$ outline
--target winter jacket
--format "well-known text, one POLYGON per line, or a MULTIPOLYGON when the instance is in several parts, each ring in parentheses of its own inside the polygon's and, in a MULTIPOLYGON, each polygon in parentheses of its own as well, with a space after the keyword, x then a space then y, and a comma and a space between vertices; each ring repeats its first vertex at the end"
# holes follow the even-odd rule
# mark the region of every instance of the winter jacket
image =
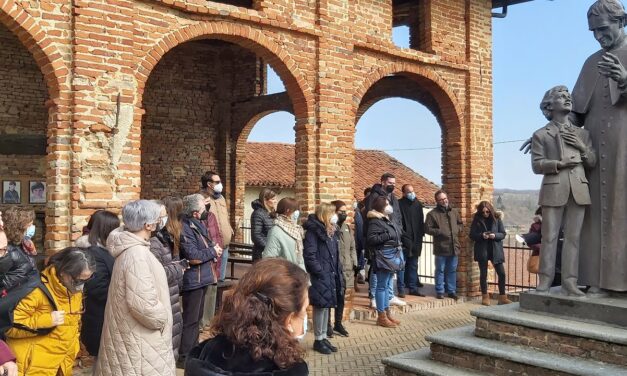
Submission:
POLYGON ((256 258, 261 255, 266 245, 268 233, 270 229, 274 226, 274 220, 270 217, 270 213, 268 211, 263 205, 259 199, 253 201, 251 205, 254 210, 251 216, 251 235, 253 243, 253 258, 256 258))
POLYGON ((30 258, 22 249, 21 246, 10 244, 7 247, 7 252, 4 256, 0 258, 0 292, 4 291, 8 292, 12 289, 22 284, 31 278, 37 278, 38 272, 30 258))
POLYGON ((172 341, 175 360, 178 359, 178 350, 180 346, 182 333, 182 315, 179 297, 179 292, 183 282, 183 277, 185 270, 179 263, 179 256, 172 256, 173 241, 171 235, 164 228, 150 239, 150 250, 163 266, 165 270, 168 282, 173 319, 172 336, 172 341))
POLYGON ((384 189, 381 184, 374 184, 370 193, 365 200, 365 205, 364 212, 366 213, 365 226, 364 232, 367 232, 367 228, 369 224, 369 219, 368 221, 367 215, 373 208, 372 206, 377 198, 383 196, 387 198, 391 205, 393 209, 393 213, 389 215, 390 220, 394 221, 402 230, 402 218, 398 199, 397 199, 393 193, 387 193, 384 189))
POLYGON ((7 344, 3 341, 0 341, 0 365, 11 361, 15 361, 15 356, 11 351, 7 344))
POLYGON ((403 243, 405 256, 410 257, 420 257, 422 250, 422 245, 424 234, 424 220, 423 207, 419 200, 415 199, 412 201, 405 197, 399 200, 399 205, 402 217, 403 231, 403 243))
POLYGON ((523 237, 531 235, 536 235, 532 238, 539 238, 539 241, 535 242, 534 240, 533 244, 528 244, 531 242, 527 241, 527 245, 532 251, 532 255, 539 255, 541 247, 541 238, 542 220, 542 216, 536 215, 533 220, 533 222, 530 227, 528 234, 523 235, 523 237))
POLYGON ((402 231, 396 223, 392 221, 385 215, 372 209, 367 216, 370 222, 367 233, 367 246, 371 249, 376 250, 380 250, 394 248, 402 246, 402 231))
POLYGON ((82 316, 83 323, 80 336, 82 342, 90 354, 94 356, 98 355, 99 348, 104 319, 105 309, 111 277, 115 260, 108 250, 99 246, 92 246, 86 249, 95 258, 96 268, 92 278, 85 285, 85 311, 82 316))
POLYGON ((444 208, 439 205, 428 213, 425 220, 425 233, 433 236, 433 252, 435 256, 451 256, 458 255, 461 250, 459 236, 463 228, 463 223, 460 215, 456 208, 444 208))
POLYGON ((311 285, 309 289, 309 297, 311 305, 318 308, 329 308, 337 306, 337 291, 344 290, 343 278, 341 278, 342 268, 339 258, 339 241, 336 231, 331 238, 327 234, 325 226, 314 214, 310 214, 304 225, 306 231, 304 241, 304 255, 306 270, 310 275, 311 285))
POLYGON ((297 240, 288 234, 285 230, 278 226, 274 226, 270 230, 268 234, 266 246, 262 254, 262 258, 280 258, 285 259, 295 264, 296 264, 304 270, 306 270, 302 252, 298 254, 296 244, 297 240))
POLYGON ((48 297, 39 287, 35 289, 19 302, 14 312, 14 327, 6 331, 7 343, 15 354, 20 376, 71 376, 74 362, 80 348, 79 341, 79 331, 82 307, 82 292, 71 294, 59 279, 54 266, 50 266, 42 272, 41 280, 54 300, 53 304, 48 297), (52 323, 51 313, 57 310, 66 312, 64 323, 55 327, 52 323), (53 328, 48 334, 40 335, 35 334, 33 330, 53 328))
POLYGON ((107 240, 107 246, 115 260, 105 312, 105 318, 95 375, 130 376, 175 375, 175 363, 172 347, 172 313, 167 276, 162 265, 149 250, 149 242, 132 233, 119 229, 112 231, 107 240))
POLYGON ((474 241, 474 260, 478 262, 487 262, 489 258, 489 250, 491 247, 492 253, 492 257, 491 261, 495 265, 505 262, 503 247, 503 240, 506 234, 500 213, 495 213, 495 219, 484 219, 481 213, 477 213, 473 218, 470 229, 469 237, 474 241), (483 239, 483 232, 495 233, 495 239, 483 239))
POLYGON ((355 239, 349 225, 343 222, 338 231, 339 253, 340 263, 342 267, 342 271, 345 288, 354 288, 354 273, 355 269, 358 265, 357 254, 355 248, 355 239))
POLYGON ((210 211, 216 218, 223 243, 219 243, 222 248, 228 247, 232 239, 234 232, 229 219, 229 213, 225 198, 220 194, 217 198, 211 193, 209 193, 205 190, 201 190, 201 194, 206 198, 210 198, 210 211))
POLYGON ((288 368, 284 369, 280 369, 271 359, 265 358, 254 360, 249 351, 245 348, 235 348, 233 344, 222 334, 201 343, 191 350, 186 360, 185 371, 185 376, 218 376, 222 375, 253 376, 308 376, 308 365, 304 362, 295 364, 288 368))
POLYGON ((190 269, 186 270, 183 277, 183 283, 181 291, 190 291, 218 282, 212 265, 217 261, 217 255, 214 247, 215 245, 209 237, 207 230, 201 222, 192 217, 184 217, 182 221, 183 227, 183 239, 181 245, 180 258, 187 259, 190 263, 190 269))

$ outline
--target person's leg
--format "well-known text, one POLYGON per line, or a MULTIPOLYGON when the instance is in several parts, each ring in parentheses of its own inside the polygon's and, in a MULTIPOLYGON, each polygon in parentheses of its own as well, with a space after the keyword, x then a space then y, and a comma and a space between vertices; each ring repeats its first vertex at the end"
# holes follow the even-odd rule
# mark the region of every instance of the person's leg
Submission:
POLYGON ((314 328, 314 332, 315 340, 322 340, 326 338, 326 334, 328 319, 328 309, 316 307, 313 307, 313 315, 312 319, 314 328))
POLYGON ((405 286, 408 289, 410 293, 418 291, 417 281, 418 277, 417 275, 418 265, 418 258, 414 256, 406 259, 404 278, 405 286))
POLYGON ((398 294, 396 294, 400 297, 404 297, 406 293, 405 288, 405 271, 404 269, 402 270, 397 272, 397 288, 398 294))
POLYGON ((229 247, 225 247, 221 256, 220 274, 219 281, 221 282, 225 280, 226 275, 226 271, 228 263, 229 253, 229 247))
POLYGON ((211 320, 215 314, 217 297, 217 285, 213 284, 215 285, 210 285, 204 289, 206 291, 203 297, 203 302, 202 315, 199 321, 199 327, 201 330, 211 322, 211 320))
POLYGON ((387 271, 380 270, 376 272, 377 284, 376 292, 375 296, 377 308, 377 311, 384 312, 387 307, 389 307, 389 299, 390 301, 389 292, 389 281, 391 278, 391 273, 387 271))
POLYGON ((444 294, 444 273, 446 262, 446 256, 435 256, 435 288, 436 294, 440 295, 444 294))
POLYGON ((182 315, 183 323, 183 327, 181 343, 179 351, 180 355, 179 359, 183 360, 191 349, 197 344, 199 335, 199 319, 202 314, 202 304, 206 288, 200 288, 194 290, 182 292, 182 306, 183 310, 182 315))
POLYGON ((458 257, 456 256, 447 256, 445 262, 446 266, 445 267, 445 271, 446 289, 449 294, 456 295, 456 284, 458 257))
MULTIPOLYGON (((504 265, 503 263, 500 263, 496 265, 493 264, 496 273, 498 278, 498 283, 499 295, 505 295, 506 293, 505 285, 506 281, 506 277, 504 265)), ((487 266, 486 264, 486 268, 487 270, 487 266)))
POLYGON ((340 293, 338 294, 337 301, 337 305, 334 309, 334 324, 337 328, 337 326, 342 324, 342 319, 345 303, 345 297, 346 289, 341 289, 340 293))
POLYGON ((376 274, 372 265, 369 269, 369 294, 371 299, 374 299, 375 297, 376 290, 377 286, 377 272, 376 274))
POLYGON ((486 294, 488 293, 487 288, 487 278, 488 264, 487 260, 483 261, 479 261, 478 263, 480 274, 480 285, 481 293, 485 295, 486 294))

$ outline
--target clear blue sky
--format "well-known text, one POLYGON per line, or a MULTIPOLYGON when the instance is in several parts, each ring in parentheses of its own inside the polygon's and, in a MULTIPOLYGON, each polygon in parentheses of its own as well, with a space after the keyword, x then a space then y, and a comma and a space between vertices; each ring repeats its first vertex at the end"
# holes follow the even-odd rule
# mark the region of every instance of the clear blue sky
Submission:
MULTIPOLYGON (((539 109, 539 103, 545 91, 558 84, 566 84, 571 90, 585 59, 600 47, 587 28, 586 11, 595 0, 536 0, 531 2, 510 7, 507 18, 493 20, 494 130, 494 188, 538 189, 541 178, 531 172, 530 157, 518 151, 521 142, 497 144, 498 142, 525 139, 546 122, 539 109)), ((358 124, 355 138, 356 148, 384 150, 433 182, 441 184, 440 128, 432 114, 423 106, 413 101, 392 98, 378 102, 366 112, 358 124), (394 149, 427 149, 423 150, 398 150, 394 149)), ((287 113, 274 113, 261 119, 250 134, 249 141, 281 142, 294 143, 294 117, 287 113)), ((398 46, 408 47, 408 32, 406 28, 396 28, 393 39, 398 46)), ((269 74, 269 93, 284 91, 284 85, 272 70, 269 74)))

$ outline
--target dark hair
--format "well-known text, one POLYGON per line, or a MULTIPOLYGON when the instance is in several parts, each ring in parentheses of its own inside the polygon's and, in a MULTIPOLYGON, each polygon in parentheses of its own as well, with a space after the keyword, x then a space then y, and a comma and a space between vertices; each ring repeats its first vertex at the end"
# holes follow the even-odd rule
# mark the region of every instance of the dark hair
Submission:
POLYGON ((486 201, 481 201, 477 206, 476 208, 477 210, 475 214, 476 217, 482 217, 483 213, 482 213, 484 208, 487 208, 490 212, 490 218, 495 219, 495 211, 493 206, 490 202, 486 201))
POLYGON ((208 183, 212 181, 212 177, 219 174, 212 171, 208 171, 204 173, 201 178, 201 182, 202 188, 208 188, 208 183))
POLYGON ((381 182, 384 182, 391 178, 395 178, 395 177, 392 173, 386 172, 388 173, 384 173, 381 177, 381 182))
POLYGON ((40 182, 36 182, 35 185, 34 183, 30 189, 32 193, 35 189, 40 189, 45 190, 45 188, 44 184, 40 182))
POLYGON ((264 357, 270 359, 282 369, 303 361, 305 351, 285 326, 288 315, 300 312, 305 304, 305 295, 308 289, 309 281, 308 274, 295 264, 283 259, 272 258, 259 260, 239 281, 231 295, 225 298, 222 309, 212 320, 211 330, 214 335, 222 334, 237 347, 247 348, 255 361, 264 357))
POLYGON ((344 201, 340 200, 335 200, 330 203, 333 205, 335 205, 336 209, 337 212, 342 206, 346 206, 346 203, 344 201))
POLYGON ((295 212, 298 208, 298 201, 293 198, 289 197, 285 197, 280 200, 277 205, 276 213, 285 215, 288 211, 295 212))
POLYGON ((25 231, 27 230, 29 223, 33 222, 35 218, 35 214, 33 210, 29 210, 15 207, 11 207, 3 213, 4 229, 9 244, 15 245, 20 244, 24 237, 25 231))
POLYGON ((542 206, 541 206, 537 208, 534 214, 535 215, 542 215, 542 206))
POLYGON ((442 189, 439 190, 437 190, 434 195, 435 200, 437 201, 437 197, 441 194, 443 194, 447 195, 448 198, 448 194, 442 189))
POLYGON ((277 196, 276 192, 270 188, 266 187, 262 188, 259 194, 259 200, 261 204, 266 210, 270 211, 266 206, 265 201, 273 198, 277 196))
POLYGON ((73 278, 79 277, 84 270, 88 269, 91 271, 95 271, 95 261, 92 255, 88 252, 80 248, 74 247, 67 247, 50 257, 48 261, 48 266, 54 266, 58 277, 63 273, 67 274, 73 278))
POLYGON ((17 186, 16 181, 9 181, 9 185, 11 185, 16 186, 16 184, 17 186))
POLYGON ((386 207, 388 203, 388 199, 384 196, 378 196, 374 201, 372 205, 372 209, 380 213, 384 213, 385 207, 386 207))
POLYGON ((163 205, 165 206, 168 217, 168 220, 166 224, 166 231, 172 236, 173 246, 172 253, 175 257, 179 255, 182 230, 183 201, 180 197, 171 196, 167 196, 162 199, 163 205))
POLYGON ((403 184, 401 188, 401 191, 404 193, 409 186, 413 186, 410 184, 403 184))
POLYGON ((369 195, 372 189, 371 187, 368 187, 364 189, 364 197, 369 195))
POLYGON ((88 236, 88 242, 93 246, 97 246, 106 247, 106 242, 109 235, 112 231, 120 226, 120 221, 117 215, 111 212, 104 210, 98 210, 90 217, 91 227, 88 236))

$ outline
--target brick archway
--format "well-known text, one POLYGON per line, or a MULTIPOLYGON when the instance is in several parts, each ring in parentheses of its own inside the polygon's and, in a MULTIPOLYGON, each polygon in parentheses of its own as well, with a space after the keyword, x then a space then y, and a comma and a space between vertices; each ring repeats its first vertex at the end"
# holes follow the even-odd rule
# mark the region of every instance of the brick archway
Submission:
POLYGON ((250 50, 263 58, 275 71, 281 79, 291 100, 296 118, 301 121, 305 121, 314 114, 313 97, 313 91, 303 74, 298 72, 296 62, 276 43, 271 39, 263 35, 262 31, 243 25, 224 22, 205 22, 185 27, 172 32, 161 39, 152 49, 138 64, 136 72, 139 96, 137 103, 142 103, 143 91, 152 71, 164 55, 173 48, 186 42, 201 39, 216 39, 233 43, 250 50))
POLYGON ((53 39, 40 27, 39 22, 13 0, 0 1, 0 24, 4 25, 8 31, 14 35, 24 48, 32 57, 35 64, 41 72, 46 91, 46 99, 44 104, 47 111, 47 118, 44 135, 46 139, 46 169, 45 178, 47 185, 47 204, 45 208, 45 218, 46 232, 44 244, 46 251, 54 251, 70 244, 71 222, 70 216, 72 208, 71 204, 70 167, 72 156, 70 149, 72 134, 70 117, 62 115, 68 113, 71 106, 71 96, 68 84, 69 71, 61 53, 56 46, 53 39))

